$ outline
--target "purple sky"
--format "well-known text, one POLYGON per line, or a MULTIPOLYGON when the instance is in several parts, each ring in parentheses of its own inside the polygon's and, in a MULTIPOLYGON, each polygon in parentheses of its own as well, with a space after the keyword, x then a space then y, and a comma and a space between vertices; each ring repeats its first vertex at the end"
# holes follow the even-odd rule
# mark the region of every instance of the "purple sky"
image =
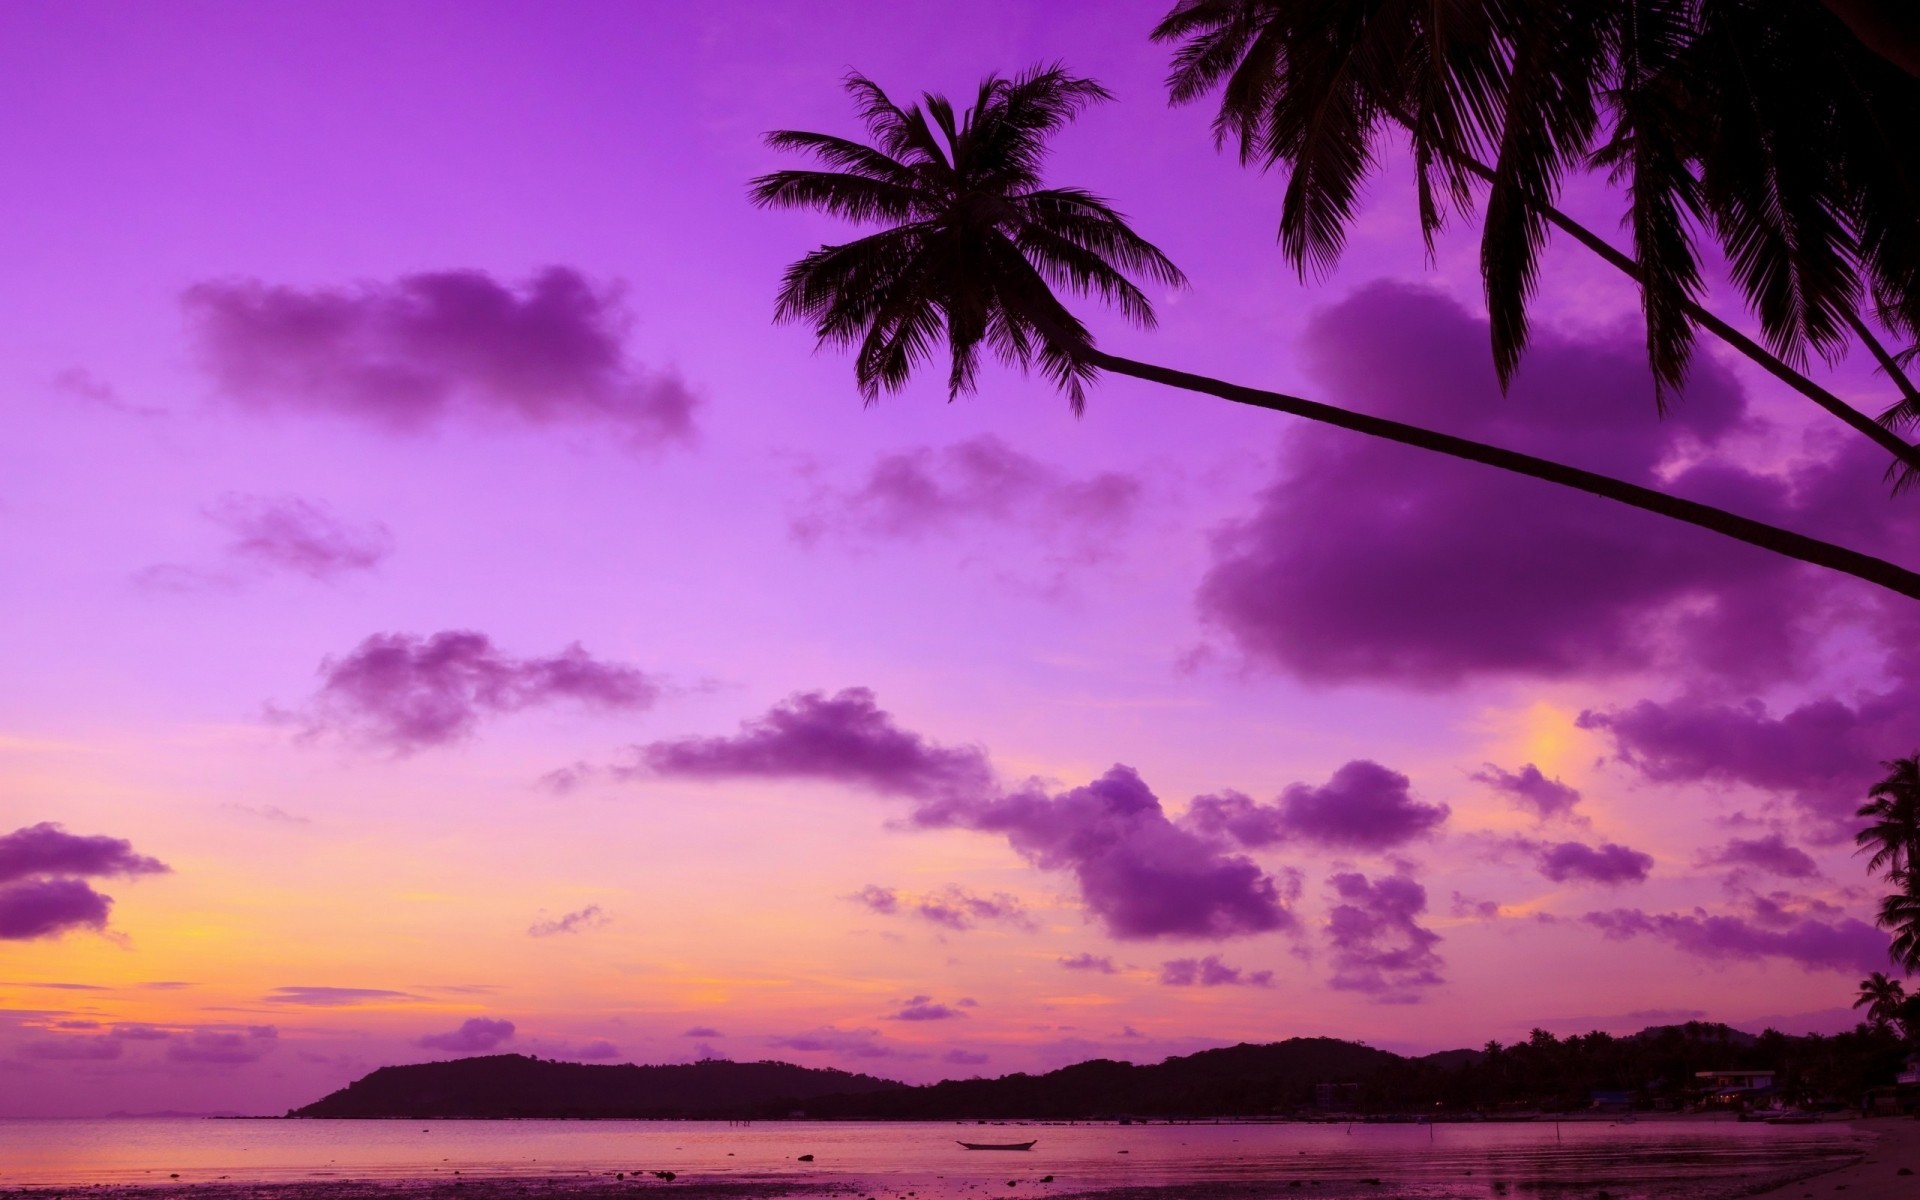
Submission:
MULTIPOLYGON (((781 164, 757 139, 773 127, 855 131, 838 79, 854 67, 903 96, 1059 58, 1117 93, 1059 139, 1052 177, 1108 195, 1192 277, 1148 335, 1087 313, 1111 351, 1441 427, 1627 476, 1920 566, 1920 500, 1887 501, 1874 451, 1744 364, 1708 349, 1671 417, 1655 418, 1632 290, 1574 246, 1547 254, 1533 346, 1508 396, 1494 386, 1470 221, 1423 253, 1404 163, 1390 157, 1331 277, 1300 283, 1273 248, 1279 186, 1213 151, 1206 108, 1168 109, 1154 3, 788 4, 700 4, 15 5, 0 14, 0 149, 12 180, 1 255, 0 659, 0 1116, 162 1109, 285 1110, 385 1063, 507 1049, 597 1062, 779 1057, 921 1080, 1316 1034, 1412 1051, 1701 1016, 1798 1032, 1847 1026, 1854 980, 1887 964, 1847 821, 1882 759, 1915 751, 1920 618, 1870 589, 1584 497, 1124 378, 1101 382, 1081 420, 1039 381, 990 370, 978 395, 946 404, 942 371, 864 410, 847 361, 769 319, 780 270, 842 227, 749 207, 745 180, 781 164)), ((1853 360, 1821 377, 1876 412, 1887 388, 1853 360)), ((1568 206, 1613 235, 1617 200, 1581 181, 1568 206)))

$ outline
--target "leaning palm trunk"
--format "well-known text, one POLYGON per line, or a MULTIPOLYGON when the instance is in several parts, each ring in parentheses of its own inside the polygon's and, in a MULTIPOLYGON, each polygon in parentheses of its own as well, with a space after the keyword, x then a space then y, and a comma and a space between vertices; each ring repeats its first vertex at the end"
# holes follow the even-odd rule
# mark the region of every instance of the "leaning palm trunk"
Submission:
POLYGON ((1281 412, 1564 486, 1683 522, 1789 557, 1859 578, 1909 598, 1920 599, 1920 574, 1873 556, 1632 483, 1538 457, 1298 397, 1251 388, 1141 362, 1089 348, 1080 355, 1085 363, 1103 370, 1263 409, 1281 412))

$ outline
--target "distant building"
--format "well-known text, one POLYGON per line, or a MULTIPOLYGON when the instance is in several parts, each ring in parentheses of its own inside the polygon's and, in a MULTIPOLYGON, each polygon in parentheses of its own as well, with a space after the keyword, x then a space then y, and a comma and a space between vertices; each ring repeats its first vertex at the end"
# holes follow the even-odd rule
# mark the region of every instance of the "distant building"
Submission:
POLYGON ((1773 1091, 1776 1071, 1770 1070, 1720 1070, 1695 1072, 1695 1077, 1703 1093, 1702 1099, 1709 1104, 1740 1107, 1773 1091))
POLYGON ((1632 1107, 1632 1097, 1630 1092, 1617 1090, 1596 1090, 1590 1093, 1591 1109, 1608 1112, 1621 1112, 1630 1111, 1632 1107))

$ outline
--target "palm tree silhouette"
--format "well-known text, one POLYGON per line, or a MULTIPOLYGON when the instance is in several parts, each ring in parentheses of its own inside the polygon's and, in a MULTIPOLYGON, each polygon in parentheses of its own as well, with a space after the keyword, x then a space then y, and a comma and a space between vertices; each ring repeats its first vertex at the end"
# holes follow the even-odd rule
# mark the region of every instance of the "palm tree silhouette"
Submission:
POLYGON ((1896 886, 1911 880, 1920 861, 1920 754, 1881 763, 1888 774, 1869 790, 1869 800, 1857 810, 1856 815, 1872 822, 1856 834, 1856 841, 1861 850, 1874 850, 1867 867, 1870 872, 1883 871, 1896 886))
POLYGON ((1920 126, 1920 81, 1870 50, 1816 0, 1555 0, 1514 5, 1503 0, 1180 0, 1153 33, 1177 46, 1168 85, 1176 104, 1220 91, 1215 138, 1237 144, 1243 163, 1286 169, 1280 247, 1302 275, 1332 266, 1387 131, 1398 127, 1413 148, 1420 221, 1430 247, 1450 208, 1464 212, 1485 189, 1481 260, 1496 365, 1504 384, 1527 345, 1527 309, 1550 226, 1570 235, 1638 283, 1658 406, 1683 382, 1699 325, 1888 451, 1897 491, 1920 478, 1920 451, 1893 432, 1920 422, 1920 393, 1860 313, 1867 306, 1894 335, 1920 337, 1920 175, 1911 132, 1920 126), (1877 423, 1799 371, 1809 351, 1834 359, 1852 338, 1862 343, 1901 392, 1877 423), (1554 206, 1564 177, 1599 166, 1624 190, 1633 255, 1622 252, 1554 206), (1712 234, 1762 327, 1764 348, 1704 308, 1696 230, 1712 234))
POLYGON ((1902 982, 1889 978, 1884 972, 1873 972, 1868 978, 1860 982, 1858 996, 1852 1006, 1856 1010, 1866 1005, 1868 1021, 1876 1027, 1884 1027, 1899 1018, 1901 1008, 1907 998, 1902 982))
POLYGON ((846 243, 821 246, 788 267, 778 294, 776 320, 809 323, 821 346, 855 347, 855 381, 868 404, 901 387, 945 345, 950 398, 975 389, 982 350, 1024 370, 1038 368, 1082 410, 1086 385, 1102 370, 1301 417, 1572 488, 1669 517, 1920 599, 1920 574, 1868 555, 1622 480, 1487 444, 1280 393, 1254 389, 1105 353, 1054 290, 1111 302, 1136 327, 1152 327, 1154 307, 1128 273, 1177 286, 1183 276, 1164 254, 1136 233, 1106 200, 1080 189, 1042 186, 1048 140, 1089 104, 1111 98, 1105 89, 1054 64, 1009 79, 990 74, 964 113, 938 94, 902 109, 874 82, 852 73, 845 83, 867 128, 868 144, 824 133, 782 130, 766 137, 775 149, 811 153, 825 169, 782 169, 752 180, 749 195, 762 207, 815 209, 881 229, 846 243))

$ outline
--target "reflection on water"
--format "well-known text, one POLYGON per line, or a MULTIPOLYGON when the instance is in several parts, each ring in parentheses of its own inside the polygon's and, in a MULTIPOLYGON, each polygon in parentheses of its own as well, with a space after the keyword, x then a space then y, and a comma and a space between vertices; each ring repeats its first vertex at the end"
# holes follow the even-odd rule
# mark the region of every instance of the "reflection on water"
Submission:
POLYGON ((1557 1195, 1576 1186, 1585 1196, 1602 1187, 1618 1198, 1726 1195, 1760 1179, 1805 1173, 1856 1154, 1864 1139, 1843 1125, 1781 1127, 1723 1122, 1669 1121, 1406 1125, 1034 1125, 984 1127, 946 1123, 773 1122, 747 1126, 697 1122, 553 1121, 332 1121, 138 1119, 0 1121, 0 1186, 102 1183, 292 1182, 328 1179, 445 1179, 452 1175, 573 1177, 671 1169, 687 1180, 805 1175, 824 1185, 864 1179, 881 1188, 952 1194, 1015 1185, 1043 1193, 1112 1188, 1262 1184, 1326 1197, 1373 1179, 1385 1181, 1395 1196, 1557 1195), (960 1139, 997 1141, 1039 1139, 1031 1153, 965 1151, 960 1139))

